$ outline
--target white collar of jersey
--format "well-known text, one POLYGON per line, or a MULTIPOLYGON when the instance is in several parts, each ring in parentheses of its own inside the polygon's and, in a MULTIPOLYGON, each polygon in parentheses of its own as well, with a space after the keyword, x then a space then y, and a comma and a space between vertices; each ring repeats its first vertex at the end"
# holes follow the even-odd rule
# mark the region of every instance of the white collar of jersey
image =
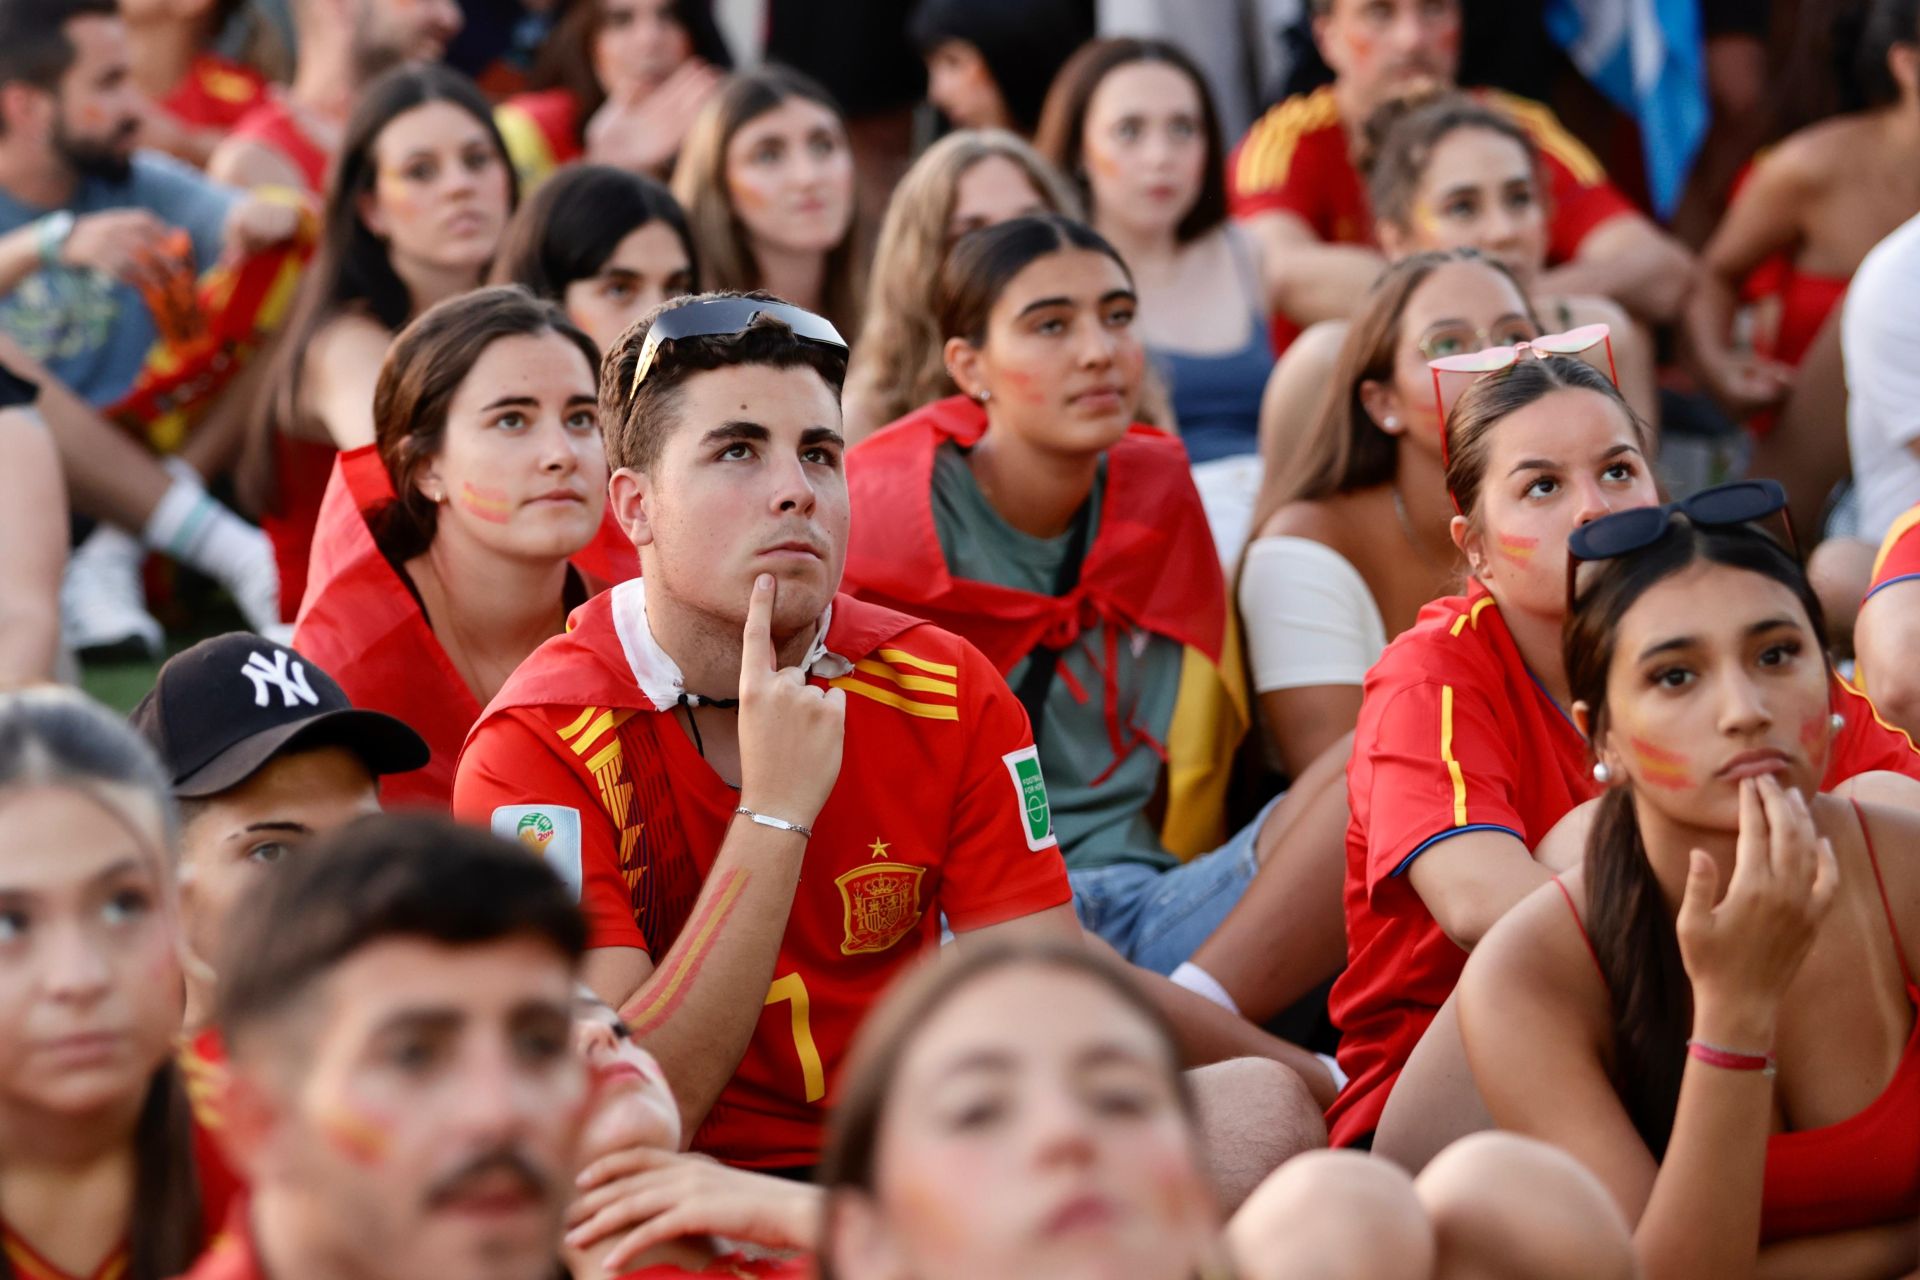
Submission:
MULTIPOLYGON (((687 692, 680 667, 655 640, 645 613, 645 579, 636 577, 610 588, 610 605, 616 634, 637 685, 657 711, 666 711, 678 706, 683 696, 697 703, 700 695, 687 692)), ((830 602, 819 618, 814 639, 803 665, 808 674, 831 680, 851 673, 853 662, 826 649, 826 638, 831 624, 832 606, 830 602)))

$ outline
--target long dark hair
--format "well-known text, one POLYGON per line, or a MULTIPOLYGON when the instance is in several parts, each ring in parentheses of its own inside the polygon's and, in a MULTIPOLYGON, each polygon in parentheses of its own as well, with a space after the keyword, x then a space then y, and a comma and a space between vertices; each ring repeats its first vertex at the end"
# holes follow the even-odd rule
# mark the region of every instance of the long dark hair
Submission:
POLYGON ((437 507, 420 492, 415 480, 442 448, 450 403, 473 366, 494 342, 510 336, 556 333, 578 347, 597 383, 601 356, 591 339, 572 324, 558 305, 536 297, 520 286, 510 285, 484 288, 443 301, 421 315, 397 335, 379 372, 372 406, 376 445, 396 496, 369 521, 377 545, 389 560, 400 564, 427 551, 437 531, 437 507))
POLYGON ((1226 160, 1218 114, 1205 76, 1185 51, 1168 41, 1133 37, 1114 37, 1091 41, 1075 53, 1061 68, 1045 100, 1034 145, 1060 172, 1072 176, 1091 215, 1097 216, 1084 163, 1085 123, 1091 100, 1108 75, 1119 68, 1143 62, 1167 64, 1185 75, 1194 87, 1199 100, 1206 155, 1197 199, 1175 228, 1178 241, 1184 245, 1225 224, 1228 210, 1225 174, 1226 160))
MULTIPOLYGON (((75 691, 50 687, 0 694, 0 792, 16 787, 63 786, 86 793, 127 821, 104 791, 125 790, 139 794, 161 818, 165 847, 153 850, 159 876, 172 875, 178 815, 163 770, 146 744, 129 725, 75 691)), ((129 1233, 127 1280, 161 1280, 184 1273, 203 1248, 205 1229, 193 1143, 191 1111, 173 1058, 168 1054, 154 1070, 132 1134, 135 1175, 129 1233)), ((12 1277, 16 1272, 0 1250, 0 1277, 12 1277)))
MULTIPOLYGON (((532 90, 564 89, 576 104, 574 127, 576 143, 584 144, 585 127, 608 98, 594 71, 593 45, 604 23, 604 0, 564 0, 560 13, 533 64, 528 87, 532 90)), ((693 56, 721 69, 732 69, 732 56, 715 22, 708 0, 671 0, 672 17, 688 36, 693 56)))
POLYGON ((541 298, 562 302, 568 285, 597 275, 626 235, 653 221, 663 222, 676 234, 692 268, 691 293, 700 291, 698 257, 685 214, 668 189, 656 180, 608 165, 570 164, 551 174, 517 212, 504 233, 492 275, 495 284, 520 284, 541 298))
POLYGON ((1099 252, 1116 262, 1131 286, 1133 275, 1116 249, 1091 227, 1058 214, 1026 215, 970 232, 956 242, 943 265, 935 287, 933 311, 943 340, 958 337, 977 347, 985 340, 990 311, 1010 281, 1036 259, 1071 248, 1099 252))
MULTIPOLYGON (((1613 1002, 1613 1083, 1634 1124, 1656 1159, 1664 1155, 1675 1115, 1692 1016, 1691 989, 1681 958, 1674 923, 1645 851, 1631 788, 1620 784, 1603 793, 1585 852, 1589 933, 1613 1002)), ((1598 741, 1608 724, 1607 679, 1614 660, 1618 621, 1651 587, 1701 562, 1758 573, 1787 587, 1800 602, 1814 636, 1825 635, 1822 609, 1800 565, 1778 542, 1754 527, 1703 528, 1677 516, 1659 541, 1644 550, 1592 565, 1564 626, 1563 653, 1571 696, 1590 707, 1590 733, 1598 741)))
MULTIPOLYGON (((894 987, 861 1026, 849 1054, 821 1153, 816 1182, 828 1191, 824 1211, 830 1225, 840 1197, 848 1192, 873 1193, 877 1182, 877 1158, 884 1111, 905 1056, 919 1030, 956 997, 980 981, 1010 969, 1046 969, 1084 976, 1153 1028, 1166 1051, 1170 1082, 1189 1123, 1195 1118, 1195 1101, 1180 1067, 1173 1030, 1165 1017, 1115 965, 1084 946, 1055 942, 982 946, 919 967, 894 987)), ((822 1230, 818 1264, 821 1280, 835 1280, 830 1229, 822 1230)))
POLYGON ((491 104, 469 78, 436 63, 395 68, 369 85, 350 117, 329 177, 319 243, 281 338, 277 366, 270 377, 267 420, 273 429, 287 432, 297 421, 305 352, 326 323, 348 309, 359 308, 388 330, 397 332, 407 321, 415 305, 405 284, 395 272, 386 246, 365 226, 358 209, 359 200, 373 190, 377 167, 373 149, 379 136, 397 116, 431 102, 444 101, 462 109, 482 124, 508 175, 510 208, 518 202, 517 180, 504 143, 494 123, 491 104))
MULTIPOLYGON (((748 291, 761 287, 758 265, 746 230, 732 206, 726 174, 726 152, 731 139, 747 123, 793 99, 807 100, 832 112, 845 128, 845 115, 829 92, 812 78, 792 68, 771 64, 732 77, 704 106, 687 133, 673 173, 671 188, 682 206, 699 247, 703 274, 709 289, 748 291)), ((827 252, 821 311, 844 334, 858 333, 863 284, 858 261, 859 219, 857 207, 839 244, 827 252)))

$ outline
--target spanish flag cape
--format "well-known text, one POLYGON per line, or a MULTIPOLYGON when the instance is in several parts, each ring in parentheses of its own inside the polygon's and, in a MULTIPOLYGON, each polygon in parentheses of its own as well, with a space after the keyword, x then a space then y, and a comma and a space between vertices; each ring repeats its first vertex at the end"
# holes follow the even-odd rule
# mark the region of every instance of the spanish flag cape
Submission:
MULTIPOLYGON (((469 730, 481 715, 481 706, 437 640, 416 597, 376 543, 368 521, 396 498, 390 479, 374 444, 339 453, 316 524, 306 595, 295 626, 293 647, 336 679, 356 707, 387 712, 414 728, 428 743, 432 755, 426 768, 381 779, 381 797, 388 806, 450 810, 456 762, 469 730)), ((572 561, 592 593, 638 572, 633 548, 613 530, 626 552, 624 563, 611 544, 606 521, 600 532, 572 561)))
POLYGON ((518 94, 495 109, 495 121, 525 191, 530 191, 560 166, 579 158, 583 153, 580 138, 580 104, 565 87, 518 94))
MULTIPOLYGON (((986 433, 986 410, 964 396, 953 396, 908 415, 852 448, 847 459, 854 520, 842 590, 927 620, 972 641, 1004 676, 1037 647, 1068 648, 1093 626, 1104 623, 1105 651, 1092 655, 1105 678, 1104 709, 1116 759, 1142 741, 1163 755, 1167 768, 1167 809, 1160 836, 1167 850, 1186 859, 1217 847, 1224 837, 1224 804, 1234 753, 1250 722, 1240 645, 1213 541, 1181 443, 1156 428, 1135 424, 1107 453, 1107 475, 1098 528, 1075 588, 1061 598, 954 576, 944 561, 930 502, 935 452, 945 442, 970 447, 986 433), (1164 745, 1120 718, 1115 686, 1115 649, 1120 630, 1144 630, 1182 644, 1184 655, 1174 716, 1164 745)), ((1083 702, 1088 695, 1062 666, 1056 676, 1083 702)))
POLYGON ((290 242, 242 258, 224 259, 196 277, 192 269, 191 246, 184 231, 176 232, 164 258, 151 261, 155 283, 142 291, 159 333, 130 389, 104 413, 162 453, 176 452, 199 415, 257 353, 260 346, 284 322, 317 236, 318 220, 305 196, 285 189, 262 189, 261 195, 297 206, 302 212, 299 231, 290 242))

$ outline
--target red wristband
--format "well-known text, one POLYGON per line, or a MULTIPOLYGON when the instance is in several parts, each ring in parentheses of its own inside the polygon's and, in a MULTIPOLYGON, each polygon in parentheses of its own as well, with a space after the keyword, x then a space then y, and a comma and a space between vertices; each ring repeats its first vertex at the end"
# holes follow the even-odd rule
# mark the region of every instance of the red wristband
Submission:
POLYGON ((1724 1048, 1691 1038, 1687 1043, 1689 1057, 1714 1067, 1732 1071, 1759 1071, 1770 1077, 1776 1073, 1776 1059, 1772 1053, 1750 1054, 1724 1048))

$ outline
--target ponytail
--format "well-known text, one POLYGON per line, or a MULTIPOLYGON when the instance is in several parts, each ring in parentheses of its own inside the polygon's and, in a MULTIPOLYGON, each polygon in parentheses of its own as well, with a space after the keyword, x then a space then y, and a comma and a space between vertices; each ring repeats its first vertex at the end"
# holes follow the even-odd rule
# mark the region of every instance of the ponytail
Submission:
POLYGON ((1663 1158, 1676 1112, 1691 1013, 1691 988, 1680 955, 1675 928, 1644 847, 1630 789, 1621 785, 1603 793, 1589 836, 1585 862, 1588 891, 1589 933, 1613 1004, 1613 1084, 1635 1126, 1656 1160, 1663 1158))

